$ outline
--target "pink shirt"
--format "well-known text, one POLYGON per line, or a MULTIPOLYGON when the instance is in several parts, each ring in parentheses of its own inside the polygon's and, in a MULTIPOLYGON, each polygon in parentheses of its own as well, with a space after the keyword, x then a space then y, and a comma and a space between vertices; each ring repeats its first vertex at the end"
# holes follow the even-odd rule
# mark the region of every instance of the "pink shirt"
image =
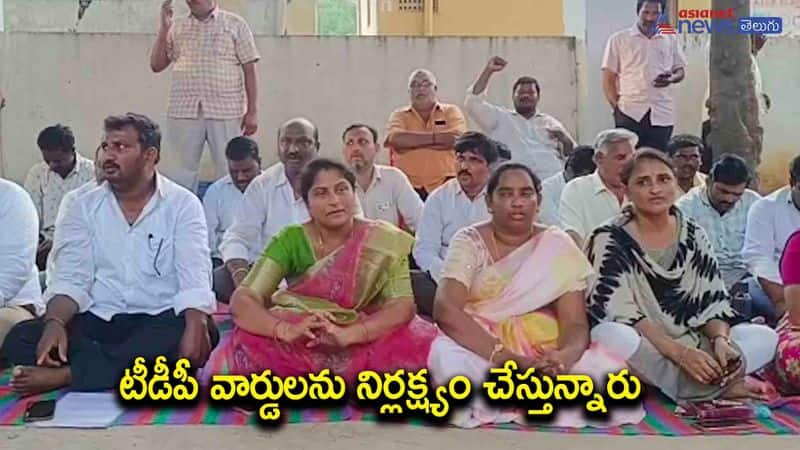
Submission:
POLYGON ((636 23, 633 27, 616 32, 608 40, 601 69, 611 71, 619 76, 619 99, 618 106, 621 112, 639 122, 650 109, 651 124, 655 126, 670 126, 675 124, 674 85, 661 88, 654 87, 653 82, 659 74, 681 67, 686 68, 686 59, 676 37, 672 35, 656 34, 650 39, 640 31, 636 23))
POLYGON ((800 284, 800 230, 791 235, 791 236, 787 241, 780 263, 781 278, 785 286, 792 285, 796 285, 800 284))
POLYGON ((244 116, 246 105, 246 95, 242 65, 256 61, 260 58, 250 29, 244 19, 235 14, 216 8, 207 20, 201 21, 190 14, 186 17, 176 18, 167 38, 167 50, 170 61, 174 63, 167 117, 183 119, 194 119, 199 117, 200 107, 206 119, 234 119, 244 116))

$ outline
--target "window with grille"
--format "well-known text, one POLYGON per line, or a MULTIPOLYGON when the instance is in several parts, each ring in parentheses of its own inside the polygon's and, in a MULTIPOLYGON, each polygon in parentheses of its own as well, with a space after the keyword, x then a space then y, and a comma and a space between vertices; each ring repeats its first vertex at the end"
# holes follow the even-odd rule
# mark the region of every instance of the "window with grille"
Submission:
POLYGON ((424 0, 397 0, 397 3, 399 11, 414 12, 424 12, 424 0))

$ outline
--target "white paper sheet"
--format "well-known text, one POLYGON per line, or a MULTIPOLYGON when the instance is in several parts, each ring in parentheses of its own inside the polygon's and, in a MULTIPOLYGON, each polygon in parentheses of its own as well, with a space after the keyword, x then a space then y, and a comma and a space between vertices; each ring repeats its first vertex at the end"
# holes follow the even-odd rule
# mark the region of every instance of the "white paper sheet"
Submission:
POLYGON ((118 403, 114 393, 94 393, 70 392, 56 402, 54 418, 46 421, 32 422, 27 426, 47 428, 51 427, 60 428, 107 428, 125 411, 118 403))

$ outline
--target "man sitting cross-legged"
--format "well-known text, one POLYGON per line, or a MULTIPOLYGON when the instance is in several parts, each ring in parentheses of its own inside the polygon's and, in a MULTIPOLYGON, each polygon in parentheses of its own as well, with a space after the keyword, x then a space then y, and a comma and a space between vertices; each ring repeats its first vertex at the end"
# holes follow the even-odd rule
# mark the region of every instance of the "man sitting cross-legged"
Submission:
POLYGON ((53 269, 45 296, 47 308, 44 318, 20 323, 11 330, 2 350, 14 367, 10 388, 21 395, 28 395, 68 386, 75 390, 89 391, 110 389, 117 385, 124 371, 138 355, 151 361, 162 354, 172 361, 178 357, 187 357, 195 368, 203 365, 219 337, 209 316, 215 306, 210 284, 211 266, 203 210, 199 200, 190 192, 158 174, 156 167, 159 160, 161 135, 158 126, 147 117, 129 113, 106 118, 103 157, 103 166, 106 182, 78 196, 70 209, 59 215, 54 240, 53 269))

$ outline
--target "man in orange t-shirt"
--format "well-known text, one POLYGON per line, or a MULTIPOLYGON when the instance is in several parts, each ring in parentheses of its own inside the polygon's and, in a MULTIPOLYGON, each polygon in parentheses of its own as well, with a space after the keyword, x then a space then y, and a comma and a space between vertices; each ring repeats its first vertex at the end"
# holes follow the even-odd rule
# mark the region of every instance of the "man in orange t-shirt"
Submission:
POLYGON ((455 105, 440 103, 437 99, 437 82, 433 73, 424 69, 417 69, 409 77, 410 106, 399 108, 390 115, 387 125, 387 135, 385 146, 391 150, 393 164, 406 174, 414 188, 423 200, 435 189, 454 176, 455 160, 454 146, 456 140, 466 129, 465 119, 460 109, 455 105))

